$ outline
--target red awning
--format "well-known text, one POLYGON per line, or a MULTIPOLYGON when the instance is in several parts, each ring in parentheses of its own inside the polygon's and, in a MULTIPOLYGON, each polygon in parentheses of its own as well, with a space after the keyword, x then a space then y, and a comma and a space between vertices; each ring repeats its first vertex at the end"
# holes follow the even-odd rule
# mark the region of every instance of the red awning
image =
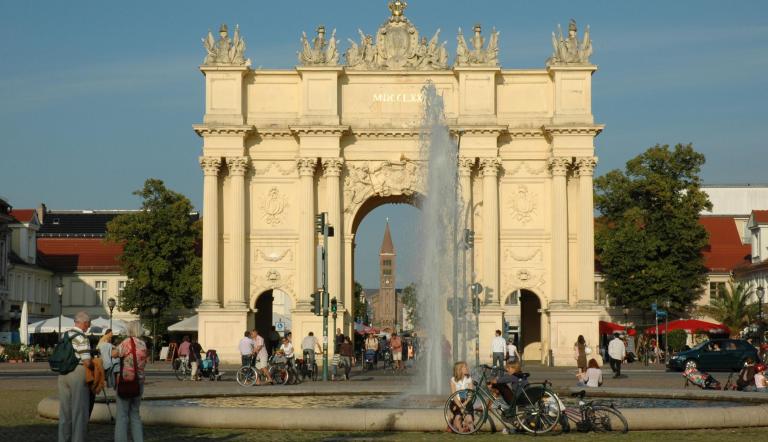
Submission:
POLYGON ((599 334, 612 334, 618 332, 622 332, 627 331, 627 327, 619 324, 605 321, 599 321, 599 334))
MULTIPOLYGON (((668 325, 669 330, 684 330, 691 333, 723 333, 730 334, 730 329, 726 326, 722 324, 712 323, 694 319, 678 320, 670 321, 668 325)), ((658 329, 660 334, 666 333, 666 324, 660 321, 658 329)), ((651 326, 645 329, 646 334, 656 334, 656 326, 651 326)))

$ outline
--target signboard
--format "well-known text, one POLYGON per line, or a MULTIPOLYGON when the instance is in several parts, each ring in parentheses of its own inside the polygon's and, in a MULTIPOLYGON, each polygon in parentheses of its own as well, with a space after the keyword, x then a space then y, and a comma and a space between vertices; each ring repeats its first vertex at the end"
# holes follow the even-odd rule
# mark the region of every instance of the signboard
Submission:
POLYGON ((281 321, 280 321, 276 323, 275 328, 276 326, 276 331, 280 332, 284 332, 285 330, 285 323, 284 323, 281 321))
POLYGON ((159 357, 159 360, 168 360, 169 348, 168 346, 165 346, 161 348, 161 349, 159 357))

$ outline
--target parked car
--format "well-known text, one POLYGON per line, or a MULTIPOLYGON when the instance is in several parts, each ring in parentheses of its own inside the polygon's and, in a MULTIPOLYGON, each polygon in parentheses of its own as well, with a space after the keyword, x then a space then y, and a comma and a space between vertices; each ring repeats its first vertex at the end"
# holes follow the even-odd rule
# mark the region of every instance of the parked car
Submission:
POLYGON ((692 367, 702 371, 738 371, 743 367, 745 360, 749 357, 756 361, 758 360, 758 353, 756 348, 744 340, 728 339, 713 339, 704 342, 689 350, 682 351, 674 354, 667 364, 667 369, 681 371, 688 367, 692 367))

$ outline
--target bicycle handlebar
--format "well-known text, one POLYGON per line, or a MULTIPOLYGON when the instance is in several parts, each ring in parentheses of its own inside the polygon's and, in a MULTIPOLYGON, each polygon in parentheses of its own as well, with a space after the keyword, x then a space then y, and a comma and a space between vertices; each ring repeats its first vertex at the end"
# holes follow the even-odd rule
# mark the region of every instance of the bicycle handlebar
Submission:
POLYGON ((586 392, 585 390, 581 390, 581 391, 574 393, 571 394, 571 397, 578 397, 579 399, 583 399, 585 396, 586 392))

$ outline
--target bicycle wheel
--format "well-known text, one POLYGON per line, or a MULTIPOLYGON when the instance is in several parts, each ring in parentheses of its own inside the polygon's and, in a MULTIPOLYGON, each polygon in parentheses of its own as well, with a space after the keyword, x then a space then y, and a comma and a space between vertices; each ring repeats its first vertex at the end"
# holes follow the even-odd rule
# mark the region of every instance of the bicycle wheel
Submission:
POLYGON ((281 385, 287 385, 290 379, 288 369, 274 367, 270 370, 270 374, 275 383, 281 385))
POLYGON ((542 434, 551 431, 559 421, 561 412, 560 402, 558 397, 550 390, 542 386, 538 385, 525 388, 518 399, 515 408, 515 416, 518 424, 527 432, 534 434, 542 434))
POLYGON ((248 366, 243 366, 237 371, 236 375, 236 379, 237 383, 241 386, 253 386, 255 383, 257 378, 257 374, 256 370, 252 367, 248 366))
POLYGON ((591 413, 588 413, 588 417, 593 431, 598 432, 605 432, 618 431, 622 433, 627 433, 629 428, 625 417, 617 410, 611 407, 596 405, 591 408, 591 413))
MULTIPOLYGON (((479 394, 474 390, 460 390, 450 395, 444 406, 444 416, 447 424, 453 433, 467 435, 477 432, 483 425, 488 417, 488 411, 485 402, 479 394), (456 402, 462 395, 466 395, 466 406, 460 407, 456 402)), ((465 401, 461 400, 462 404, 465 401)))
POLYGON ((178 364, 175 360, 173 364, 174 366, 174 373, 177 379, 178 380, 182 381, 185 379, 186 375, 186 371, 184 366, 179 360, 178 364))

